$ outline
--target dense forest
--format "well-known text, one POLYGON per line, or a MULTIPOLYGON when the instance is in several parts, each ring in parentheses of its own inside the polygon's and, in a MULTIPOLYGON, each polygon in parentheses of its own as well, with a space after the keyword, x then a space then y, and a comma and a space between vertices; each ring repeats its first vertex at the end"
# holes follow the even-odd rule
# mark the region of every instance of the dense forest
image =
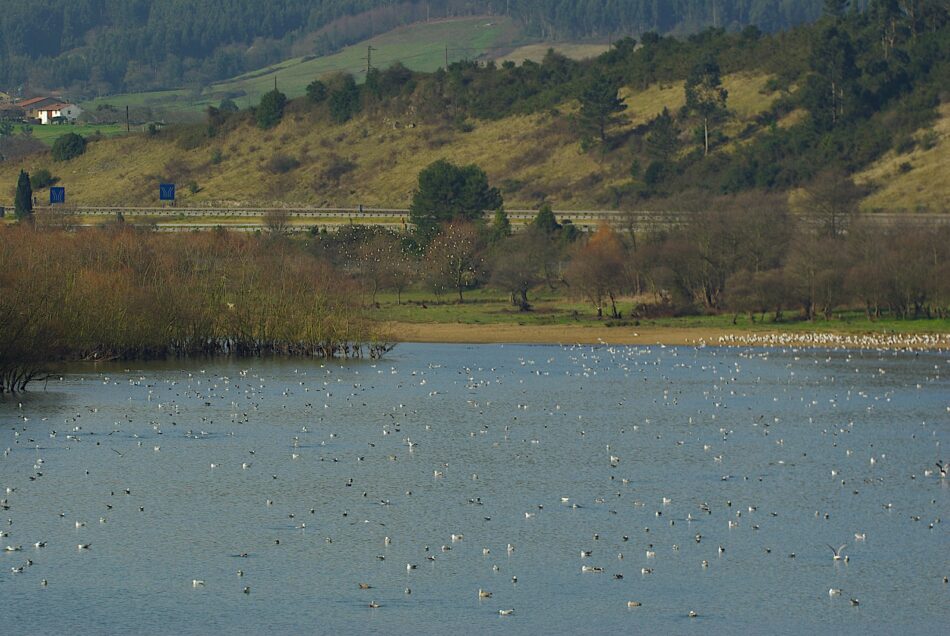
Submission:
MULTIPOLYGON (((76 95, 197 85, 243 73, 295 55, 323 55, 335 49, 409 22, 473 14, 508 14, 521 23, 528 35, 550 40, 573 38, 617 38, 649 31, 687 33, 711 26, 734 30, 753 24, 766 31, 780 30, 819 17, 823 0, 631 0, 620 2, 609 0, 278 0, 267 2, 252 0, 40 0, 30 3, 6 3, 0 15, 0 88, 67 89, 76 95)), ((933 0, 906 0, 911 4, 925 4, 933 0)))

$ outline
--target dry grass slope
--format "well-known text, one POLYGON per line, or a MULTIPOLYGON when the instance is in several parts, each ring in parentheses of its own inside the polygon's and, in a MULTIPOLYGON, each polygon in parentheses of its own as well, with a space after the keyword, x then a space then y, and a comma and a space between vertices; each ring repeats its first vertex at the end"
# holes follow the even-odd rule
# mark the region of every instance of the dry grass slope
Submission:
MULTIPOLYGON (((381 116, 361 116, 343 126, 330 125, 322 115, 293 106, 277 128, 264 132, 248 125, 209 141, 201 148, 185 152, 170 138, 137 135, 93 142, 85 155, 68 163, 53 163, 47 154, 31 158, 23 167, 31 171, 47 166, 66 186, 71 204, 156 205, 158 182, 168 180, 179 183, 180 204, 270 204, 407 206, 419 171, 438 158, 481 165, 504 192, 508 207, 534 207, 543 199, 567 208, 610 207, 609 187, 629 182, 629 159, 621 151, 605 159, 596 151, 582 153, 568 116, 578 108, 576 102, 561 105, 561 116, 544 113, 475 123, 473 131, 465 133, 449 127, 422 124, 411 128, 381 116), (300 163, 283 173, 273 170, 270 162, 277 153, 300 163), (195 194, 186 187, 191 181, 199 186, 195 194)), ((947 171, 950 128, 950 106, 944 106, 937 128, 938 143, 928 151, 919 148, 908 155, 887 157, 861 176, 882 186, 869 200, 868 207, 910 210, 950 200, 950 184, 939 176, 947 171), (914 168, 903 174, 898 166, 908 160, 914 168)), ((777 96, 763 91, 767 76, 738 74, 724 77, 734 118, 726 124, 727 132, 736 133, 750 117, 767 109, 777 96)), ((676 111, 684 102, 681 82, 640 91, 623 90, 628 106, 620 127, 627 130, 647 121, 666 107, 676 111)), ((18 166, 0 165, 0 180, 7 185, 5 200, 12 201, 18 166)))
POLYGON ((910 152, 902 154, 892 151, 859 175, 857 181, 876 187, 875 192, 864 201, 863 207, 868 211, 881 210, 912 212, 934 212, 945 213, 950 211, 950 114, 950 103, 943 103, 939 110, 939 117, 932 129, 922 130, 915 136, 918 142, 916 147, 910 152))

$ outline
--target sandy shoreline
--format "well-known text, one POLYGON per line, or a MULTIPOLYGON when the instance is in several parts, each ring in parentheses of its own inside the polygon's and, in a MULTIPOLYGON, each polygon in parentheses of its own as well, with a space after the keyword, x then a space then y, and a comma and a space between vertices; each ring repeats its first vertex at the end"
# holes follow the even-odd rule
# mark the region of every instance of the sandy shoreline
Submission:
POLYGON ((799 346, 861 348, 921 349, 942 350, 950 349, 950 334, 885 334, 881 333, 851 334, 827 331, 813 332, 749 331, 683 327, 617 327, 574 325, 554 325, 534 326, 506 324, 408 323, 391 323, 386 325, 397 342, 413 342, 475 344, 549 344, 558 345, 591 344, 693 346, 697 345, 772 346, 799 346))

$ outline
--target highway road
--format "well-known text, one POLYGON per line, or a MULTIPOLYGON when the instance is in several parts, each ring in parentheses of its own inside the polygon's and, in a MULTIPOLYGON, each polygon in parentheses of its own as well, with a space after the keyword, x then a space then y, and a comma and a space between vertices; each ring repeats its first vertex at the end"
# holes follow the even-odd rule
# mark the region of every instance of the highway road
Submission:
MULTIPOLYGON (((36 209, 38 215, 60 215, 66 223, 80 226, 95 225, 121 214, 127 223, 154 225, 158 229, 171 231, 223 227, 234 230, 251 231, 265 227, 265 218, 268 213, 282 211, 287 213, 291 231, 305 231, 313 227, 332 229, 345 224, 371 224, 403 229, 409 222, 409 210, 401 208, 347 207, 248 207, 226 206, 189 207, 117 206, 82 206, 60 207, 41 206, 36 209)), ((632 225, 643 228, 682 223, 690 213, 648 210, 621 211, 617 210, 562 210, 554 210, 559 221, 569 220, 583 230, 589 230, 604 222, 619 226, 632 225)), ((896 223, 932 226, 950 224, 950 215, 927 213, 869 213, 864 216, 886 224, 896 223)), ((514 225, 523 225, 535 218, 537 211, 528 209, 513 209, 506 212, 514 225)))

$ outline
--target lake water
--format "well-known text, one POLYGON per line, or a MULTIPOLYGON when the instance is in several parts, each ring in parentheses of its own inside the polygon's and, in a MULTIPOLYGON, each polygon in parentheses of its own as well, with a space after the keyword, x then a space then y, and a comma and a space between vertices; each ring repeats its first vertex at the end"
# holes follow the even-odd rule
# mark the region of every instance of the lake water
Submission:
POLYGON ((0 406, 0 493, 9 509, 0 511, 0 545, 23 549, 0 554, 4 633, 120 633, 151 634, 262 633, 590 633, 916 633, 944 629, 950 620, 949 481, 935 472, 935 460, 950 461, 950 356, 943 354, 706 348, 401 345, 383 361, 213 360, 77 370, 0 406), (846 545, 837 562, 828 546, 846 545))

